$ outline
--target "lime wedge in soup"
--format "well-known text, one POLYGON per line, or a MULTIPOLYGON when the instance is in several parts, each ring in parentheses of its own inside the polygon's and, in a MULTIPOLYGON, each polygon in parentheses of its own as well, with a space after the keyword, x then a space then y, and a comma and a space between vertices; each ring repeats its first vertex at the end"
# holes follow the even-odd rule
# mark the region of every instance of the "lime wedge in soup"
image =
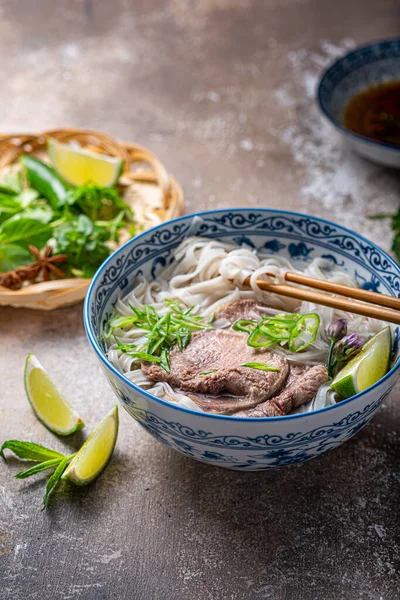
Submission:
POLYGON ((84 425, 83 421, 64 397, 59 392, 47 373, 38 360, 34 355, 30 354, 26 360, 24 375, 24 383, 27 396, 33 410, 40 421, 51 431, 59 435, 69 435, 81 429, 84 425))
POLYGON ((117 181, 122 170, 123 163, 122 159, 92 152, 50 139, 48 143, 48 152, 54 168, 63 179, 74 186, 80 186, 90 181, 100 186, 107 187, 113 186, 117 181))
POLYGON ((389 369, 392 343, 391 327, 385 327, 365 344, 359 354, 349 361, 346 365, 336 376, 332 382, 331 387, 335 391, 344 399, 348 398, 366 389, 375 383, 385 375, 389 369))
POLYGON ((85 485, 93 481, 103 471, 111 457, 114 449, 118 433, 119 418, 118 417, 118 408, 116 405, 102 420, 78 452, 69 465, 61 478, 69 480, 78 485, 85 485))

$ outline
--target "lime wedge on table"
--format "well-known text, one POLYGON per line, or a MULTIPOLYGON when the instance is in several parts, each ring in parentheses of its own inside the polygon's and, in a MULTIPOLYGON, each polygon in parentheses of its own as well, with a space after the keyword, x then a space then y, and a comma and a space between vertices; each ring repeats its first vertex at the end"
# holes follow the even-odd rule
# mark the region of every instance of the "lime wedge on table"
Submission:
POLYGON ((375 383, 386 374, 389 368, 392 343, 392 339, 390 327, 386 327, 377 334, 366 343, 359 354, 349 361, 346 365, 336 376, 331 384, 331 388, 337 392, 344 399, 348 398, 366 389, 375 383))
POLYGON ((103 471, 112 455, 117 438, 119 421, 118 416, 118 408, 116 405, 102 420, 78 452, 65 471, 62 478, 70 480, 79 485, 84 485, 90 483, 103 471))
POLYGON ((84 423, 68 402, 59 392, 47 373, 38 360, 34 355, 30 354, 26 360, 24 375, 24 383, 27 396, 33 410, 40 421, 51 431, 59 435, 68 435, 73 433, 84 427, 84 423))
POLYGON ((107 187, 113 186, 118 179, 122 169, 122 159, 92 152, 50 139, 48 142, 48 152, 54 168, 63 179, 72 185, 79 186, 84 184, 90 181, 100 186, 107 187))

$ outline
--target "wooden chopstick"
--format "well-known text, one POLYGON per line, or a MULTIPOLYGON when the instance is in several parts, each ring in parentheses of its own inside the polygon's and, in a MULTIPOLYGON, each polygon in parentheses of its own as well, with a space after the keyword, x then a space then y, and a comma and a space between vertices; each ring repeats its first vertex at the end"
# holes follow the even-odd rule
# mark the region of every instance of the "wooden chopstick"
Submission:
POLYGON ((395 297, 345 285, 330 282, 291 272, 287 272, 285 275, 285 280, 291 282, 322 290, 322 291, 329 292, 360 300, 374 304, 400 310, 400 298, 395 297))
MULTIPOLYGON (((351 299, 340 298, 327 294, 283 284, 276 284, 261 280, 257 280, 258 287, 263 290, 272 293, 318 304, 369 317, 378 319, 396 324, 400 324, 400 311, 369 304, 364 304, 351 299)), ((250 286, 250 277, 247 277, 244 282, 245 285, 250 286)))

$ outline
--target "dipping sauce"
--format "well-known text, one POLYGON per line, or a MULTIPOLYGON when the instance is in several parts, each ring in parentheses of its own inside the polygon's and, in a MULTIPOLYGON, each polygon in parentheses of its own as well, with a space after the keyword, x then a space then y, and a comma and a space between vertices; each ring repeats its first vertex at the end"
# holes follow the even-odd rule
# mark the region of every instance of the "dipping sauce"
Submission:
POLYGON ((377 141, 400 146, 400 81, 392 81, 370 87, 352 97, 345 109, 343 120, 345 127, 351 131, 368 138, 377 141))

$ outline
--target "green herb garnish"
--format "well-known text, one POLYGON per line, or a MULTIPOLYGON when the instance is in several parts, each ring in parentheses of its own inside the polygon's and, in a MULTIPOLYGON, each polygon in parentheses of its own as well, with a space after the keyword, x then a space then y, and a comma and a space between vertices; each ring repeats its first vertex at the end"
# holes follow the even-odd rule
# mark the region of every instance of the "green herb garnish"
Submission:
POLYGON ((206 375, 210 374, 214 372, 216 372, 216 370, 212 369, 210 370, 204 371, 199 374, 202 375, 206 375))
POLYGON ((43 509, 47 506, 50 494, 54 490, 67 466, 75 455, 74 453, 68 456, 34 443, 15 440, 9 440, 4 442, 0 449, 0 456, 5 460, 4 450, 9 449, 19 458, 40 463, 32 467, 15 475, 16 478, 23 479, 49 469, 55 469, 48 481, 43 501, 43 509))
POLYGON ((213 329, 209 319, 206 321, 203 316, 193 315, 193 307, 183 311, 181 307, 177 301, 164 300, 169 309, 169 313, 160 316, 151 305, 146 305, 139 309, 130 305, 133 314, 128 316, 114 315, 109 321, 103 334, 104 340, 114 336, 118 349, 132 357, 142 360, 158 363, 166 372, 170 372, 169 349, 176 344, 181 351, 187 347, 190 342, 192 332, 198 330, 213 329), (133 326, 143 331, 147 342, 139 348, 133 344, 121 344, 115 334, 115 330, 133 326))
POLYGON ((135 229, 132 212, 115 187, 102 187, 89 182, 79 187, 68 186, 53 168, 34 157, 29 155, 22 155, 20 159, 21 167, 19 171, 10 173, 0 181, 0 272, 13 271, 32 262, 32 257, 27 250, 30 244, 41 250, 49 242, 53 249, 53 254, 67 254, 68 258, 62 268, 67 276, 92 277, 96 270, 112 251, 111 242, 118 243, 121 228, 135 229))
POLYGON ((91 182, 79 187, 72 191, 68 199, 69 204, 76 207, 93 221, 109 221, 113 219, 121 212, 127 216, 132 217, 132 211, 122 199, 118 191, 114 188, 105 188, 91 182))
POLYGON ((373 215, 371 215, 367 218, 374 219, 382 219, 391 218, 391 225, 394 235, 391 248, 395 255, 398 261, 400 262, 400 207, 396 213, 380 213, 373 215))
POLYGON ((253 362, 249 362, 247 363, 242 364, 239 366, 245 367, 262 370, 267 371, 272 371, 279 372, 280 370, 279 368, 268 365, 263 363, 253 362))

